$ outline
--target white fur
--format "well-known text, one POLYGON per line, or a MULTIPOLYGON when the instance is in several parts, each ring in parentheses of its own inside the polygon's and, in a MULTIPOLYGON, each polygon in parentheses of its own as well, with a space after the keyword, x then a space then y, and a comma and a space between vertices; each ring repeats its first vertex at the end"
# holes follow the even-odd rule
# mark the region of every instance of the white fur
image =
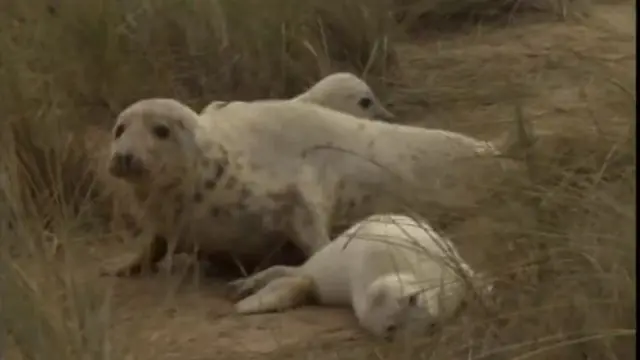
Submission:
MULTIPOLYGON (((271 311, 281 308, 285 304, 292 306, 291 298, 304 299, 300 292, 309 292, 320 304, 351 306, 363 327, 379 337, 390 337, 396 328, 407 330, 425 330, 451 317, 460 306, 469 288, 462 278, 466 278, 472 285, 480 285, 479 278, 462 259, 450 241, 440 236, 425 222, 417 222, 409 217, 400 215, 374 215, 353 226, 324 248, 313 255, 306 263, 299 267, 276 266, 232 284, 240 294, 259 291, 234 305, 239 313, 253 313, 271 311), (311 278, 311 286, 294 288, 292 278, 311 278), (284 295, 273 301, 274 288, 284 295), (290 290, 288 294, 283 288, 288 286, 290 290)), ((491 292, 491 286, 483 283, 480 292, 491 292)))
MULTIPOLYGON (((238 103, 207 114, 203 126, 208 127, 218 143, 248 162, 247 167, 261 169, 257 182, 285 185, 300 177, 302 168, 312 172, 323 202, 333 203, 342 198, 359 200, 365 195, 374 195, 380 207, 376 212, 390 212, 388 202, 397 202, 400 195, 413 199, 418 198, 445 206, 458 207, 475 206, 478 199, 484 196, 493 179, 499 178, 505 164, 510 162, 497 158, 498 152, 491 143, 453 132, 365 120, 313 104, 276 100, 265 100, 249 103, 238 103)), ((371 214, 369 209, 360 218, 371 214)))
MULTIPOLYGON (((342 72, 338 72, 327 76, 315 84, 305 92, 291 99, 291 101, 295 101, 312 103, 323 106, 361 118, 384 120, 388 121, 394 119, 394 115, 384 107, 368 85, 360 78, 350 73, 342 72)), ((201 111, 201 115, 214 111, 229 105, 231 103, 220 101, 213 101, 201 111)))
POLYGON ((502 160, 495 158, 496 153, 490 144, 456 133, 405 126, 361 119, 314 104, 282 100, 258 101, 227 106, 206 115, 203 122, 192 110, 176 101, 167 99, 141 100, 122 112, 114 129, 126 124, 126 131, 112 143, 113 154, 134 153, 137 162, 144 164, 147 174, 129 180, 139 201, 144 202, 147 209, 144 222, 146 240, 143 249, 132 262, 116 271, 136 267, 153 252, 155 234, 177 239, 175 251, 198 249, 205 252, 226 251, 237 254, 260 255, 276 245, 262 237, 266 231, 281 231, 289 234, 292 242, 309 256, 330 242, 329 231, 337 218, 351 224, 373 214, 403 211, 408 200, 419 200, 416 205, 437 204, 449 209, 472 206, 485 195, 488 180, 502 170, 502 160), (171 127, 171 137, 159 141, 153 133, 158 125, 171 127), (208 190, 205 183, 220 169, 224 170, 208 190))

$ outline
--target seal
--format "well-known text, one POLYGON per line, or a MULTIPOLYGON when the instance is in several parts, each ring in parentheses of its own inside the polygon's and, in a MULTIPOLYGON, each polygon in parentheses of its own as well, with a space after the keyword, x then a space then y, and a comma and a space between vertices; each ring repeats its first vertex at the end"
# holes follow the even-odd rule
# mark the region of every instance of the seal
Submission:
POLYGON ((226 252, 242 257, 260 256, 289 241, 308 257, 330 243, 331 229, 342 220, 347 226, 373 214, 405 211, 408 199, 421 206, 436 204, 451 208, 473 206, 475 199, 486 191, 473 192, 473 185, 487 185, 486 172, 494 173, 502 169, 494 147, 489 143, 460 134, 362 119, 315 104, 282 100, 265 100, 228 106, 200 117, 188 107, 173 99, 148 99, 132 104, 118 116, 114 129, 109 170, 111 175, 128 183, 144 215, 140 221, 143 246, 136 256, 107 272, 114 274, 138 273, 142 267, 154 265, 167 255, 179 252, 193 252, 204 255, 226 252), (279 237, 264 236, 270 233, 281 233, 279 237))
POLYGON ((312 187, 321 193, 316 200, 329 209, 328 217, 338 218, 353 215, 356 221, 373 214, 400 211, 389 207, 402 199, 408 201, 422 200, 428 203, 457 208, 472 207, 486 194, 487 190, 515 162, 500 157, 501 151, 492 142, 481 140, 455 132, 367 120, 315 104, 282 100, 260 100, 246 103, 235 103, 204 116, 203 123, 227 150, 246 160, 247 166, 261 173, 254 172, 255 182, 269 183, 276 188, 308 176, 309 184, 300 186, 312 187))
POLYGON ((450 240, 439 235, 424 221, 417 221, 408 216, 393 214, 373 215, 354 225, 298 267, 276 265, 246 278, 235 281, 229 284, 237 296, 248 296, 235 304, 235 311, 242 314, 254 314, 281 310, 312 302, 332 306, 351 306, 362 327, 379 337, 392 339, 397 331, 425 331, 452 317, 461 306, 470 289, 483 296, 492 292, 492 285, 475 272, 463 260, 450 240))
MULTIPOLYGON (((367 83, 356 75, 346 72, 336 72, 325 77, 312 86, 306 91, 292 98, 291 101, 295 101, 313 103, 358 117, 363 118, 385 121, 391 121, 395 119, 395 115, 384 107, 367 83)), ((208 112, 217 110, 236 102, 213 101, 202 110, 200 114, 205 114, 208 112)))
MULTIPOLYGON (((114 124, 108 171, 111 176, 126 183, 133 197, 138 231, 142 246, 136 254, 114 264, 102 265, 102 274, 121 275, 138 274, 144 269, 154 269, 156 264, 170 253, 195 253, 201 258, 214 259, 221 254, 232 254, 256 261, 282 245, 284 236, 266 236, 270 233, 276 234, 282 229, 298 248, 309 254, 321 245, 317 242, 327 236, 313 216, 315 210, 307 198, 314 187, 297 187, 295 181, 265 183, 267 175, 242 166, 243 162, 239 153, 229 153, 201 126, 197 114, 176 100, 158 98, 138 101, 121 112, 114 124)), ((300 178, 302 183, 310 175, 303 170, 300 178)))

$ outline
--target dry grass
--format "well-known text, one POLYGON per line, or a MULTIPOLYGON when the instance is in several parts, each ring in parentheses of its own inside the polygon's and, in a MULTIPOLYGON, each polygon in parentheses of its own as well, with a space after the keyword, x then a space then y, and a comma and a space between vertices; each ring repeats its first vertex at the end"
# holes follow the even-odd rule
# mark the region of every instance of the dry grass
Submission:
POLYGON ((531 170, 520 182, 496 190, 496 200, 450 232, 472 263, 496 276, 498 293, 490 304, 471 303, 465 314, 432 338, 388 345, 366 342, 359 346, 337 342, 317 345, 325 351, 314 357, 316 350, 294 346, 280 348, 277 358, 309 358, 536 359, 625 359, 635 357, 635 93, 630 64, 636 62, 616 46, 628 40, 587 31, 572 37, 545 23, 519 30, 513 16, 530 7, 552 14, 551 21, 588 8, 586 3, 544 0, 529 2, 500 0, 466 1, 401 0, 357 1, 194 1, 149 1, 9 0, 0 7, 0 63, 1 155, 0 294, 0 329, 0 350, 7 359, 99 359, 152 358, 147 346, 129 347, 137 342, 134 327, 127 332, 128 344, 113 331, 109 287, 101 286, 86 269, 86 248, 114 241, 106 217, 111 216, 110 193, 96 179, 95 161, 115 113, 136 99, 153 96, 176 97, 198 109, 213 99, 248 99, 292 96, 328 72, 345 69, 364 73, 377 91, 388 96, 397 112, 411 119, 426 111, 445 120, 430 124, 490 135, 516 121, 533 120, 540 137, 529 153, 519 153, 531 170), (500 28, 475 46, 468 33, 440 34, 443 30, 497 17, 512 20, 511 46, 491 47, 503 40, 500 28), (423 41, 434 34, 460 42, 466 45, 450 50, 441 48, 441 43, 423 41), (579 96, 552 102, 565 84, 575 84, 579 96), (549 37, 567 37, 566 48, 539 48, 549 37), (494 122, 468 124, 488 113, 501 117, 494 122), (524 104, 524 113, 514 117, 515 104, 524 104), (505 104, 502 109, 488 111, 496 104, 505 104), (94 153, 84 151, 88 142, 94 153))

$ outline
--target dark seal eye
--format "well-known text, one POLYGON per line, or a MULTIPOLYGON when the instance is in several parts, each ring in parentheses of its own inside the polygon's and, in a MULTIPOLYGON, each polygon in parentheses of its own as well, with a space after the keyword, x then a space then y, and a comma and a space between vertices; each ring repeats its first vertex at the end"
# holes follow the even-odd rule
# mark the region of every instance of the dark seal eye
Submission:
POLYGON ((125 128, 124 125, 121 124, 117 126, 114 131, 114 138, 117 139, 123 134, 125 128))
POLYGON ((417 306, 418 300, 418 294, 413 294, 409 296, 408 301, 408 305, 411 306, 417 306))
POLYGON ((363 108, 365 109, 369 108, 372 104, 373 103, 372 99, 367 97, 363 97, 358 101, 358 105, 363 108))
POLYGON ((160 139, 165 139, 169 136, 170 132, 169 128, 167 126, 163 125, 157 125, 153 127, 153 131, 154 135, 160 139))
POLYGON ((392 341, 394 337, 397 330, 397 326, 395 324, 391 324, 385 328, 384 339, 388 341, 392 341))

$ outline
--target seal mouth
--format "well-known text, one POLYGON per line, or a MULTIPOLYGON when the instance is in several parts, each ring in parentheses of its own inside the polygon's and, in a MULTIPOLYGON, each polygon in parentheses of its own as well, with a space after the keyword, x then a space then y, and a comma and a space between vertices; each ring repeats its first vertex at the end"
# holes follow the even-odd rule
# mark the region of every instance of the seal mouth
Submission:
POLYGON ((391 122, 396 120, 396 116, 392 112, 388 110, 380 104, 377 104, 376 110, 374 115, 377 120, 385 121, 387 122, 391 122))
POLYGON ((110 174, 115 177, 130 182, 139 182, 147 178, 147 172, 143 171, 127 171, 119 169, 115 170, 110 171, 110 174))
POLYGON ((140 182, 148 177, 149 172, 146 168, 139 166, 127 166, 120 161, 112 160, 109 165, 108 169, 110 174, 116 178, 128 181, 129 182, 140 182))

